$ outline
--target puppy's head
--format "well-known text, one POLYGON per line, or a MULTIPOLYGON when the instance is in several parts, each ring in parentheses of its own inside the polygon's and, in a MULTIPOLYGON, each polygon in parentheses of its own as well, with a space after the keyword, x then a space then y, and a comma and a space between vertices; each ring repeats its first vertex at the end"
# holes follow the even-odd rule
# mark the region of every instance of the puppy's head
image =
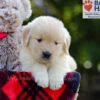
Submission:
POLYGON ((31 54, 34 58, 36 60, 41 63, 48 63, 48 62, 56 60, 57 58, 63 56, 64 54, 68 54, 70 43, 70 36, 67 30, 64 26, 62 22, 59 20, 55 18, 47 16, 42 16, 37 18, 32 22, 28 24, 28 25, 23 28, 23 38, 25 47, 29 48, 28 49, 31 53, 31 54))

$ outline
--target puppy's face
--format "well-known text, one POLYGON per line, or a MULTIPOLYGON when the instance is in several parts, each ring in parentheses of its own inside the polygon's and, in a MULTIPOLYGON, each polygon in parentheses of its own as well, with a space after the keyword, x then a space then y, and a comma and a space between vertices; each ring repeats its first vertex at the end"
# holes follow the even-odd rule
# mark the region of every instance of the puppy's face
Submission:
POLYGON ((41 63, 47 63, 51 61, 56 59, 56 57, 58 57, 62 55, 63 53, 63 44, 64 40, 60 37, 59 36, 59 35, 55 37, 54 35, 46 35, 46 33, 38 33, 31 35, 29 42, 29 46, 31 50, 32 54, 35 59, 41 63))
POLYGON ((30 27, 25 28, 24 33, 24 38, 25 42, 23 42, 27 45, 25 45, 28 49, 33 57, 33 59, 34 59, 40 63, 47 64, 51 62, 53 62, 58 58, 62 56, 67 53, 68 49, 69 49, 69 45, 67 45, 67 42, 65 33, 62 33, 65 31, 61 28, 60 30, 60 27, 56 28, 58 27, 51 26, 49 30, 49 27, 47 25, 44 27, 41 26, 41 27, 37 29, 38 28, 33 26, 35 25, 30 25, 30 27))

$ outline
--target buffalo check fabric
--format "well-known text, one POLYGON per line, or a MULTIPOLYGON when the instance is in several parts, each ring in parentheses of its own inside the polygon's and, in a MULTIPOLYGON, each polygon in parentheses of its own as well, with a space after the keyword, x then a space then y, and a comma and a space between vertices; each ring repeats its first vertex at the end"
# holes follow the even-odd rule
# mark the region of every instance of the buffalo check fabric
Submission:
POLYGON ((0 100, 74 100, 76 95, 77 95, 77 92, 79 88, 80 80, 80 74, 77 72, 72 72, 67 74, 65 78, 65 82, 63 86, 58 90, 54 91, 49 88, 44 88, 37 86, 37 85, 34 81, 34 79, 31 74, 32 73, 22 72, 16 72, 4 71, 0 71, 0 100))

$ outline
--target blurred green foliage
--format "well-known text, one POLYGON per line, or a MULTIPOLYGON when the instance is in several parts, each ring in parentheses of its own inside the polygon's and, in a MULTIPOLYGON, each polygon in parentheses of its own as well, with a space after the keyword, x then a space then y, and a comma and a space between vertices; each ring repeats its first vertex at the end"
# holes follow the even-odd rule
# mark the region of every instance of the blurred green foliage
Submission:
MULTIPOLYGON (((30 19, 28 20, 30 21, 37 17, 41 15, 49 15, 54 16, 60 19, 64 22, 65 26, 69 31, 72 37, 72 44, 70 50, 71 55, 75 58, 77 62, 79 67, 81 68, 83 66, 84 62, 88 60, 92 62, 93 66, 93 68, 96 68, 98 64, 99 62, 100 64, 100 27, 99 29, 100 24, 100 20, 94 19, 95 20, 89 19, 83 19, 82 16, 82 1, 80 0, 47 0, 31 0, 32 7, 33 11, 33 13, 30 19)), ((24 23, 27 23, 28 21, 27 22, 24 23)))

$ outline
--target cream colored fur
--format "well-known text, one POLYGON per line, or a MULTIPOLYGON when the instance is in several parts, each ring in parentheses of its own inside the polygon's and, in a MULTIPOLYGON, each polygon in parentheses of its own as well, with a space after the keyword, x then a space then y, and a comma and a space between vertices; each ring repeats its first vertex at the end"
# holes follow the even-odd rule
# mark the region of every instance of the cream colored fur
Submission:
POLYGON ((23 67, 22 68, 23 71, 31 71, 38 85, 44 87, 44 88, 49 86, 51 89, 55 90, 60 88, 64 82, 64 78, 67 73, 70 72, 75 71, 77 67, 75 60, 74 60, 71 55, 70 57, 69 50, 71 39, 71 38, 67 29, 66 29, 61 21, 55 18, 48 16, 42 16, 38 17, 30 23, 23 28, 23 42, 24 44, 20 54, 20 59, 22 63, 23 67), (48 60, 43 59, 42 56, 41 57, 43 51, 47 51, 51 53, 52 54, 50 59, 48 60), (40 39, 41 41, 38 40, 40 39))

